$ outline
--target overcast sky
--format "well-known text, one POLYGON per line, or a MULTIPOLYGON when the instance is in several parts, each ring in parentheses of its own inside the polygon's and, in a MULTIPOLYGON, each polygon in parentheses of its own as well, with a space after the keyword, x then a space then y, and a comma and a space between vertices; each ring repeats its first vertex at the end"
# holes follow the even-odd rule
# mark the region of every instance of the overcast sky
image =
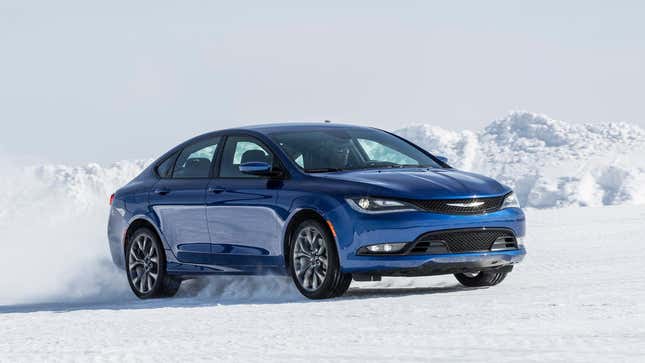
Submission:
POLYGON ((0 149, 5 153, 64 163, 106 162, 155 156, 188 137, 210 130, 258 122, 332 120, 394 129, 408 123, 429 123, 452 129, 477 129, 515 109, 534 111, 569 121, 631 121, 645 126, 645 2, 595 1, 373 1, 102 1, 0 1, 0 149))

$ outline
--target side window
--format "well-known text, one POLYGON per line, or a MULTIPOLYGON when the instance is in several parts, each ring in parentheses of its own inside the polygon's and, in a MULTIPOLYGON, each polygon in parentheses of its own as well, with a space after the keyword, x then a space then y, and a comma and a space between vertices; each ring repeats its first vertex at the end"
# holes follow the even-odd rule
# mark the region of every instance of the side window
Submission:
POLYGON ((177 152, 169 157, 157 166, 157 171, 158 175, 162 178, 167 178, 171 177, 172 169, 173 165, 177 156, 177 152))
POLYGON ((265 162, 273 165, 273 156, 269 149, 252 137, 240 136, 229 136, 223 150, 219 176, 227 178, 257 178, 257 176, 241 173, 239 170, 239 166, 244 163, 251 162, 265 162))
POLYGON ((302 154, 301 154, 293 161, 295 161, 297 165, 298 165, 302 168, 304 168, 304 158, 302 154))
POLYGON ((208 177, 211 168, 212 162, 216 154, 217 148, 220 138, 218 137, 198 142, 188 146, 180 153, 177 159, 172 176, 174 178, 204 178, 208 177))
POLYGON ((393 163, 406 165, 418 165, 419 162, 395 150, 375 141, 358 138, 358 142, 372 162, 376 162, 393 163))

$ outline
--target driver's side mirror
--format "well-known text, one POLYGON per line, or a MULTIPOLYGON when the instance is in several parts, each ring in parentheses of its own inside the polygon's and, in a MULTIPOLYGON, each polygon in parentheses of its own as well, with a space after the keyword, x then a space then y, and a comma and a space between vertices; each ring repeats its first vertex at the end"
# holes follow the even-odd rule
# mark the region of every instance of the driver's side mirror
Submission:
POLYGON ((444 156, 435 156, 437 159, 446 164, 448 164, 448 158, 444 156))
POLYGON ((239 167, 239 171, 245 174, 255 175, 260 176, 268 176, 272 175, 272 169, 271 165, 265 162, 248 162, 242 163, 239 167))

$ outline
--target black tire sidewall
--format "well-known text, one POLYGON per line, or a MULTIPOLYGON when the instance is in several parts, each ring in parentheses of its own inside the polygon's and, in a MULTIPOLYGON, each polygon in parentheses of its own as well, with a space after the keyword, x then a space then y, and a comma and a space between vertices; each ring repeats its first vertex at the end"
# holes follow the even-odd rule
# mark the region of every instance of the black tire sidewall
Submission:
POLYGON ((483 287, 494 286, 502 282, 505 278, 507 274, 506 272, 485 271, 481 271, 477 276, 471 277, 464 274, 459 273, 454 275, 461 284, 468 287, 483 287))

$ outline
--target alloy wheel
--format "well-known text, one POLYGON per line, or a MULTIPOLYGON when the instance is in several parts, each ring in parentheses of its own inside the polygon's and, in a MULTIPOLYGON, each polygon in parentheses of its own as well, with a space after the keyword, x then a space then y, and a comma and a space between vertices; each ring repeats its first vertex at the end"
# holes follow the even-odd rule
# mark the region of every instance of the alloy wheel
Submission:
POLYGON ((128 261, 128 265, 129 273, 132 284, 140 294, 147 294, 152 290, 156 283, 159 276, 160 265, 159 264, 159 253, 156 246, 151 237, 146 234, 141 234, 134 239, 130 245, 130 251, 128 261))
POLYGON ((327 275, 328 267, 328 244, 321 231, 312 226, 308 226, 300 231, 296 238, 292 264, 295 268, 295 274, 301 286, 308 291, 316 291, 323 283, 327 275))

